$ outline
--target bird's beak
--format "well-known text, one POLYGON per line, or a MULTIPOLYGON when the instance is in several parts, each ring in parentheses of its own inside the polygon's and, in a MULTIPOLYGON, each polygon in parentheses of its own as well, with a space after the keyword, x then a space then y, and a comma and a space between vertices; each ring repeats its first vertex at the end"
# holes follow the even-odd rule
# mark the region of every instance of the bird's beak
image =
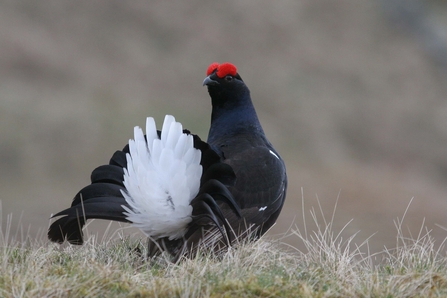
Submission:
POLYGON ((217 85, 220 83, 210 78, 210 76, 207 76, 203 82, 203 86, 207 85, 208 86, 213 85, 217 85))

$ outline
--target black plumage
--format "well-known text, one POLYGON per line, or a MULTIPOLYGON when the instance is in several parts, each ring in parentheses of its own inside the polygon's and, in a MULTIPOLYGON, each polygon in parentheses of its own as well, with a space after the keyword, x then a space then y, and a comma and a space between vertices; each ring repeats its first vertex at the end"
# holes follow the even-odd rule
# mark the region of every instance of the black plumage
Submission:
POLYGON ((263 234, 276 222, 285 200, 287 185, 287 178, 285 165, 283 161, 266 137, 259 121, 250 96, 250 91, 232 64, 226 63, 214 67, 211 65, 208 71, 208 75, 203 84, 207 86, 212 102, 212 110, 211 125, 207 142, 219 155, 223 163, 230 165, 236 174, 236 183, 228 188, 241 209, 242 219, 235 218, 231 212, 225 213, 226 217, 232 225, 234 230, 239 234, 244 233, 245 228, 251 226, 259 236, 263 234))
MULTIPOLYGON (((228 63, 221 64, 213 63, 209 68, 204 83, 207 87, 212 101, 212 111, 211 124, 207 144, 194 134, 194 148, 201 150, 201 164, 203 169, 199 192, 189 203, 192 207, 191 220, 183 237, 179 239, 162 238, 149 240, 149 250, 152 255, 165 250, 175 258, 191 251, 203 242, 221 248, 229 245, 238 238, 249 234, 258 237, 266 232, 275 222, 284 203, 287 185, 287 178, 284 162, 267 139, 260 124, 250 97, 250 92, 233 65, 228 63)), ((98 166, 91 174, 91 183, 76 194, 70 207, 54 215, 59 218, 51 224, 47 235, 51 241, 61 243, 66 240, 73 244, 83 244, 82 229, 87 219, 94 218, 128 222, 124 207, 130 208, 122 193, 126 189, 123 176, 127 165, 126 155, 130 152, 127 144, 122 150, 115 152, 107 165, 98 166)))

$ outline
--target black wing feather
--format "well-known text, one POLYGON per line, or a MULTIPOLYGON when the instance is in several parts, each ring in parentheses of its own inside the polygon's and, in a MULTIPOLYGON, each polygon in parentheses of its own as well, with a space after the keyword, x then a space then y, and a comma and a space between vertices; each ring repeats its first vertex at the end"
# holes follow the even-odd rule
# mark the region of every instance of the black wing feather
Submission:
POLYGON ((124 172, 123 167, 122 167, 115 165, 105 165, 97 167, 92 173, 91 176, 91 183, 109 183, 124 186, 123 183, 123 178, 124 172))
POLYGON ((123 197, 101 197, 99 198, 89 198, 89 200, 64 210, 63 210, 52 217, 64 216, 53 222, 49 229, 48 236, 51 241, 61 243, 66 239, 68 241, 73 244, 83 244, 83 237, 82 228, 84 225, 86 220, 94 218, 124 222, 129 222, 125 217, 123 213, 125 211, 122 205, 127 205, 123 197))
POLYGON ((124 190, 124 187, 120 185, 109 183, 94 183, 87 186, 80 190, 74 198, 72 203, 72 207, 81 204, 81 201, 88 202, 91 198, 108 197, 120 197, 124 200, 121 193, 121 190, 124 190))
POLYGON ((110 165, 114 165, 118 166, 122 168, 126 168, 127 164, 126 153, 128 153, 129 152, 128 145, 121 151, 116 151, 111 158, 109 162, 110 165), (124 150, 127 149, 127 151, 124 150))

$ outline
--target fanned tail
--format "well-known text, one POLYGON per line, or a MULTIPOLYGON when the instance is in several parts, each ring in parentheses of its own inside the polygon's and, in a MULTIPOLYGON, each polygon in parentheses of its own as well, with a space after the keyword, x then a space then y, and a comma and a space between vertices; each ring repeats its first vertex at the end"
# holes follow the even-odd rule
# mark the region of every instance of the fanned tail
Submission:
POLYGON ((166 116, 161 133, 157 131, 153 118, 148 118, 146 124, 146 136, 138 126, 134 131, 134 139, 129 141, 122 151, 116 151, 108 164, 97 167, 91 174, 91 184, 83 188, 74 198, 71 207, 57 213, 53 217, 60 217, 49 227, 48 236, 51 241, 61 243, 66 240, 73 244, 83 244, 82 229, 88 219, 103 219, 130 223, 139 228, 151 239, 161 239, 173 248, 172 254, 187 241, 187 238, 203 228, 217 227, 224 238, 231 238, 230 234, 225 237, 224 230, 228 233, 230 229, 220 208, 220 204, 227 204, 236 216, 240 217, 240 210, 226 186, 234 184, 236 177, 231 167, 221 162, 217 153, 197 136, 186 130, 171 116, 166 116))
POLYGON ((126 217, 134 226, 139 228, 148 236, 154 239, 168 236, 170 240, 181 238, 186 232, 188 225, 191 221, 192 210, 191 201, 198 193, 202 174, 201 157, 201 151, 195 148, 193 136, 184 132, 181 124, 175 121, 175 117, 167 115, 165 119, 159 139, 153 118, 148 118, 146 128, 146 139, 141 128, 136 127, 134 131, 134 140, 129 141, 129 152, 127 156, 127 167, 124 171, 124 182, 125 188, 123 195, 127 203, 124 207, 126 217))

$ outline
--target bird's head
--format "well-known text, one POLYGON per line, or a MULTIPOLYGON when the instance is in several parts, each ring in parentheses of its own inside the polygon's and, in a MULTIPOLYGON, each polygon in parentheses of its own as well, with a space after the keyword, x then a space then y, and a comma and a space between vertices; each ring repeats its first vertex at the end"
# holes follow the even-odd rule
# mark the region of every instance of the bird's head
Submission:
POLYGON ((207 68, 207 76, 203 82, 203 85, 208 87, 208 91, 212 99, 214 105, 218 106, 228 104, 240 102, 242 98, 248 95, 249 91, 247 87, 239 74, 238 74, 236 66, 227 62, 221 64, 214 62, 207 68))

